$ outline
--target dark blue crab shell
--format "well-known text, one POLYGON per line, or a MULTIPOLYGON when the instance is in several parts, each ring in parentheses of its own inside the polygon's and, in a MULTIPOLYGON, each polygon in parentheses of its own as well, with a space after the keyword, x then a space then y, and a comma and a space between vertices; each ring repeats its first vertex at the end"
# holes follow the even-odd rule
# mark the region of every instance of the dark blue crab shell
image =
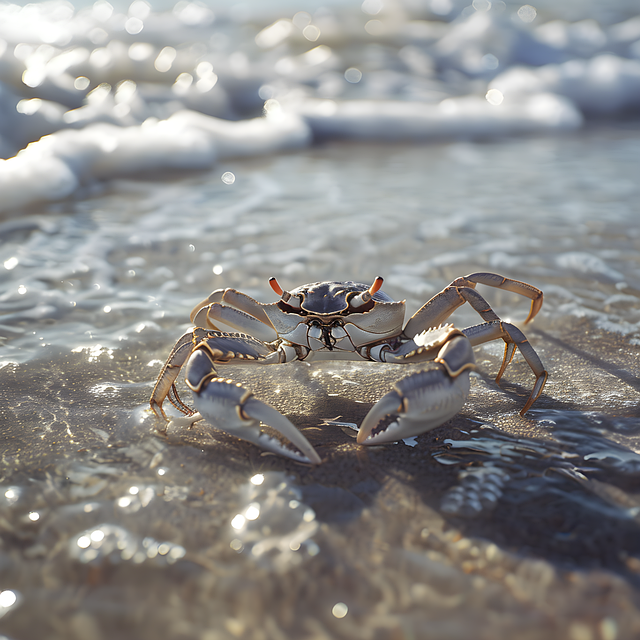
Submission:
MULTIPOLYGON (((335 314, 343 312, 349 307, 348 298, 349 294, 367 291, 371 285, 349 281, 342 282, 326 281, 302 285, 290 291, 291 296, 297 296, 301 298, 301 308, 309 313, 318 314, 335 314)), ((393 299, 382 291, 378 291, 373 296, 374 302, 393 302, 393 299)))

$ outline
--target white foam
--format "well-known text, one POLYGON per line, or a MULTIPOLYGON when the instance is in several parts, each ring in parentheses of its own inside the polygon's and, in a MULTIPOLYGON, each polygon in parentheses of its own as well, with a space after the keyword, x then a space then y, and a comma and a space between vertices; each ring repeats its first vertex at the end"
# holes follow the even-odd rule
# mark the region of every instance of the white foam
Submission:
POLYGON ((611 54, 604 54, 587 60, 577 59, 568 61, 562 64, 552 64, 537 68, 518 67, 510 69, 493 80, 489 86, 502 92, 505 98, 548 92, 563 96, 570 100, 586 113, 611 114, 626 110, 640 108, 640 60, 625 59, 611 54))
POLYGON ((0 210, 8 210, 44 200, 54 200, 68 196, 82 184, 92 179, 102 179, 154 170, 208 168, 221 158, 270 154, 307 145, 311 137, 310 130, 301 119, 293 115, 270 116, 237 122, 222 120, 194 112, 182 111, 163 121, 148 120, 140 126, 124 127, 108 124, 95 124, 80 130, 60 131, 31 144, 14 158, 0 162, 0 189, 3 195, 0 210))
POLYGON ((592 18, 571 23, 556 15, 517 10, 500 3, 476 3, 460 11, 451 6, 445 22, 414 20, 414 11, 375 14, 365 27, 345 18, 361 4, 332 6, 326 18, 312 22, 313 34, 290 18, 283 3, 271 4, 265 14, 252 6, 239 11, 220 7, 216 12, 193 3, 159 12, 142 2, 133 14, 100 2, 82 10, 63 0, 44 3, 0 6, 0 156, 12 156, 22 148, 20 159, 0 165, 0 184, 3 188, 2 210, 65 197, 86 182, 146 171, 208 168, 220 159, 272 154, 309 145, 315 136, 384 141, 481 138, 571 130, 582 126, 582 113, 609 114, 640 109, 640 23, 636 17, 608 27, 592 18))
POLYGON ((541 94, 503 102, 499 105, 491 105, 484 97, 472 96, 460 98, 449 98, 437 104, 428 104, 417 102, 375 101, 371 100, 335 102, 308 100, 291 107, 308 122, 316 135, 373 140, 436 139, 455 137, 486 137, 555 130, 572 130, 582 125, 582 116, 569 101, 552 94, 541 94))

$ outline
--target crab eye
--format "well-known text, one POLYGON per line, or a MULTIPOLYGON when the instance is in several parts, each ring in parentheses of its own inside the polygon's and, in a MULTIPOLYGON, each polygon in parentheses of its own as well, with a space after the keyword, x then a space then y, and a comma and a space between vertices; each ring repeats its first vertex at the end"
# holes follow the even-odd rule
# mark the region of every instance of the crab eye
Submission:
POLYGON ((383 281, 383 277, 377 276, 369 289, 353 297, 349 302, 350 306, 355 309, 359 308, 364 305, 371 301, 374 294, 381 288, 383 281))

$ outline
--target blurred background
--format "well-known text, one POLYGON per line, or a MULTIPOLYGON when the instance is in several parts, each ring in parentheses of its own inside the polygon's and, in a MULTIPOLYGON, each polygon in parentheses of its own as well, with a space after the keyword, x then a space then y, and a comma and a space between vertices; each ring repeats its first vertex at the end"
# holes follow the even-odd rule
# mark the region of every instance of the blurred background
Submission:
MULTIPOLYGON (((640 382, 640 12, 636 0, 543 2, 412 0, 225 2, 54 2, 0 4, 0 479, 0 633, 11 640, 37 637, 59 639, 389 638, 618 640, 640 636, 640 382), (487 270, 542 288, 545 304, 533 323, 523 327, 530 301, 516 295, 482 289, 498 315, 522 327, 550 373, 546 389, 525 418, 519 415, 535 379, 519 354, 496 386, 503 348, 495 342, 477 348, 470 399, 458 416, 434 431, 398 444, 366 449, 355 444, 353 428, 406 369, 365 363, 322 363, 234 369, 233 376, 289 416, 315 446, 325 462, 316 469, 279 458, 201 424, 161 435, 147 404, 156 376, 176 340, 189 326, 189 310, 216 288, 235 287, 262 302, 274 301, 267 279, 274 275, 285 289, 320 280, 385 281, 383 290, 414 312, 455 277, 487 270)), ((474 311, 462 307, 452 318, 460 328, 480 322, 474 311)))

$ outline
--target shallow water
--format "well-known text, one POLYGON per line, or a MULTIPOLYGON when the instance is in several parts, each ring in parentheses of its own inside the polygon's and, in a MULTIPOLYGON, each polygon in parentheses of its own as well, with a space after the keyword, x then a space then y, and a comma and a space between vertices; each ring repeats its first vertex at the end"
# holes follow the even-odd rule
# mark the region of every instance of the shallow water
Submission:
MULTIPOLYGON (((496 638, 634 638, 640 631, 639 417, 640 283, 638 209, 639 127, 631 122, 558 137, 431 145, 331 144, 268 159, 233 161, 206 173, 111 181, 69 200, 3 218, 2 227, 2 407, 3 439, 1 589, 16 596, 0 623, 6 637, 93 638, 359 637, 496 638), (412 442, 367 449, 355 444, 353 429, 339 423, 360 423, 369 406, 403 373, 400 366, 329 363, 235 370, 235 376, 293 418, 325 460, 317 469, 287 461, 197 423, 191 431, 172 430, 161 438, 146 407, 153 382, 175 339, 187 328, 190 308, 216 287, 235 286, 265 302, 273 299, 266 279, 274 274, 287 289, 308 281, 338 278, 371 281, 379 272, 390 295, 406 299, 410 312, 458 275, 487 269, 530 282, 545 292, 543 311, 525 331, 550 372, 546 390, 525 419, 518 414, 534 381, 527 364, 517 356, 498 388, 493 381, 503 350, 493 342, 475 350, 481 373, 473 376, 470 401, 454 420, 412 442), (232 186, 219 179, 226 170, 236 174, 232 186)), ((526 299, 484 290, 501 317, 521 321, 529 311, 526 299)), ((459 327, 477 323, 473 313, 462 308, 454 317, 459 327)))

